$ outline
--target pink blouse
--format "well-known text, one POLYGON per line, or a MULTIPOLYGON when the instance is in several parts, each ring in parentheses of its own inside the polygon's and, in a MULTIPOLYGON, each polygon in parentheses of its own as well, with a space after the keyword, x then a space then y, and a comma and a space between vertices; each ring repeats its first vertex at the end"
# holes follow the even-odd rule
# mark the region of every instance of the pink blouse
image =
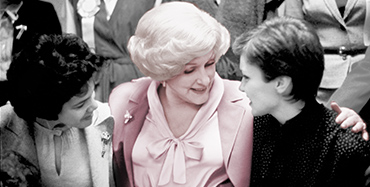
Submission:
POLYGON ((141 131, 134 145, 132 155, 135 186, 216 186, 228 178, 223 161, 218 121, 217 108, 223 94, 223 84, 221 78, 216 76, 209 100, 200 108, 187 131, 181 136, 177 138, 173 135, 169 128, 156 90, 159 86, 159 82, 152 82, 148 90, 149 111, 141 131))

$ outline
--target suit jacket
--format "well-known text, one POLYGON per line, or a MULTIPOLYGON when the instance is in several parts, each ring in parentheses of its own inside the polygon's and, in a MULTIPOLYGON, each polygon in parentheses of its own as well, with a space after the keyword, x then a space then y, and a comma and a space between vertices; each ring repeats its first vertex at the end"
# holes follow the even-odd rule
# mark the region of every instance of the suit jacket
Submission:
MULTIPOLYGON (((321 43, 324 48, 335 50, 342 46, 354 49, 365 49, 364 40, 364 27, 366 12, 366 0, 348 0, 342 17, 335 0, 286 0, 286 7, 285 9, 287 16, 302 18, 312 24, 317 32, 321 43)), ((320 87, 334 89, 339 88, 343 82, 352 64, 358 61, 360 57, 355 56, 355 58, 348 58, 344 61, 342 58, 339 54, 325 54, 325 69, 322 81, 320 87)))
MULTIPOLYGON (((114 121, 110 114, 109 105, 100 103, 99 104, 97 116, 94 116, 95 122, 84 130, 88 147, 89 156, 91 173, 94 187, 103 187, 114 186, 111 163, 111 149, 108 149, 103 158, 101 155, 102 148, 101 137, 101 133, 106 131, 112 134, 114 121)), ((9 149, 18 153, 27 159, 37 168, 39 167, 35 144, 33 134, 29 127, 29 124, 14 113, 12 106, 8 104, 0 108, 1 116, 0 126, 1 128, 1 149, 9 149)))
POLYGON ((13 23, 14 31, 13 49, 12 52, 14 54, 18 52, 33 38, 38 36, 42 34, 61 34, 62 32, 60 23, 54 8, 52 4, 47 2, 36 0, 23 0, 23 4, 17 13, 20 17, 13 23), (15 39, 21 30, 16 27, 22 25, 27 26, 27 30, 23 32, 23 33, 19 39, 15 39))
POLYGON ((364 49, 363 31, 366 12, 365 5, 366 5, 365 0, 348 0, 343 18, 339 11, 335 0, 323 0, 319 1, 313 0, 290 0, 286 2, 286 13, 288 16, 299 17, 303 14, 303 18, 312 24, 316 29, 320 38, 320 40, 324 48, 338 47, 344 45, 352 47, 356 49, 364 49))
MULTIPOLYGON (((223 80, 224 86, 224 94, 218 108, 218 114, 221 142, 224 161, 227 174, 231 182, 235 186, 248 186, 250 179, 253 127, 253 118, 249 104, 249 100, 243 93, 238 90, 239 82, 235 81, 223 80)), ((133 169, 132 160, 131 156, 133 147, 137 137, 143 125, 146 116, 148 112, 147 90, 150 84, 153 80, 149 78, 141 78, 128 83, 124 83, 114 89, 110 97, 109 104, 115 120, 115 124, 113 136, 113 164, 114 174, 117 186, 134 186, 133 169)))

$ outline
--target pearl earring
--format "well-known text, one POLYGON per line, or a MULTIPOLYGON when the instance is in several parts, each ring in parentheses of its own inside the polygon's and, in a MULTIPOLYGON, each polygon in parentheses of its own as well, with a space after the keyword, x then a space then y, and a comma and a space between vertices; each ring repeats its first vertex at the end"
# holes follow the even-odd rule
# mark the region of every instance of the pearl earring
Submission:
POLYGON ((164 80, 162 83, 163 88, 164 87, 166 87, 166 82, 164 80))

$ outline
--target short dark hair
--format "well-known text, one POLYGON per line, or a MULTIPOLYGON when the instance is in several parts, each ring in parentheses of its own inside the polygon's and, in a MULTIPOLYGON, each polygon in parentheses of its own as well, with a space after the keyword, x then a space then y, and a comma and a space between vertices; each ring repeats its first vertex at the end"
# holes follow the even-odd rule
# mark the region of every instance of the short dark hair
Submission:
POLYGON ((8 90, 9 100, 18 116, 27 120, 33 120, 37 117, 48 120, 57 120, 63 105, 73 97, 87 91, 86 86, 88 82, 96 71, 102 66, 103 61, 102 57, 97 56, 90 52, 88 45, 82 39, 75 35, 71 34, 65 34, 61 35, 43 35, 26 46, 20 53, 16 54, 7 73, 8 85, 8 90))
POLYGON ((236 39, 232 47, 235 54, 240 55, 246 55, 249 63, 254 64, 260 67, 264 73, 265 78, 267 82, 272 80, 280 76, 288 76, 292 78, 293 88, 290 94, 294 100, 307 100, 315 97, 323 75, 324 67, 324 52, 318 36, 314 28, 306 21, 298 19, 286 17, 277 17, 266 21, 250 32, 244 33, 236 39))

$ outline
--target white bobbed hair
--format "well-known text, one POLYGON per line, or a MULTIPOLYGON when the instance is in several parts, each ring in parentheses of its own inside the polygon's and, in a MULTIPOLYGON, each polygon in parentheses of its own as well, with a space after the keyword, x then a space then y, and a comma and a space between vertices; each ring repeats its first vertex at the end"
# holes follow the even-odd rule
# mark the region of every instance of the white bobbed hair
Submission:
POLYGON ((168 2, 160 5, 146 12, 139 21, 135 33, 130 39, 128 43, 128 50, 133 61, 143 74, 159 81, 167 80, 179 74, 184 68, 185 64, 196 58, 204 55, 213 50, 215 54, 216 62, 228 49, 230 45, 230 35, 226 28, 219 23, 211 16, 191 3, 185 2, 168 2))

